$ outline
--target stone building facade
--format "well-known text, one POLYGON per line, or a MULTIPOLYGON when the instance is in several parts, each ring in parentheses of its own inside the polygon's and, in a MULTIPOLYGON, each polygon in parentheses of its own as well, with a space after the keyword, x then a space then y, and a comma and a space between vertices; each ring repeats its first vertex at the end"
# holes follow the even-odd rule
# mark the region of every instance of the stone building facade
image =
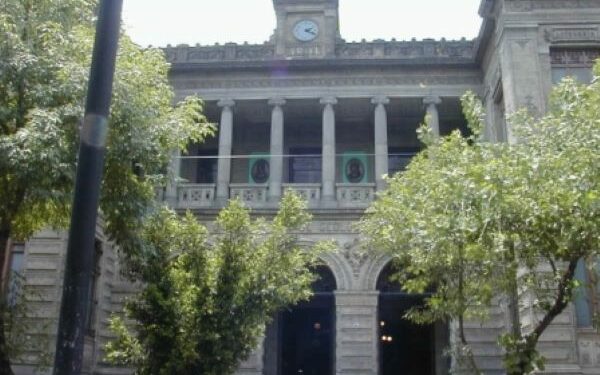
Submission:
MULTIPOLYGON (((453 364, 442 353, 453 328, 442 325, 418 328, 398 321, 398 316, 422 297, 404 295, 386 280, 389 259, 363 249, 354 224, 384 186, 383 175, 401 170, 420 147, 415 131, 426 114, 431 115, 433 131, 443 135, 455 129, 466 131, 459 99, 468 89, 480 95, 488 112, 486 135, 492 141, 510 142, 513 138, 504 116, 523 106, 543 114, 553 82, 569 73, 585 80, 600 49, 600 0, 482 0, 479 12, 484 22, 475 40, 344 41, 339 31, 338 0, 273 0, 277 23, 273 36, 261 45, 168 46, 164 51, 172 66, 170 79, 179 98, 198 93, 206 102, 206 115, 219 125, 219 136, 201 145, 191 145, 188 154, 173 159, 181 178, 158 195, 178 210, 191 210, 210 227, 212 219, 230 197, 239 197, 259 216, 273 213, 284 190, 293 189, 306 198, 315 221, 300 237, 307 244, 324 239, 335 239, 338 251, 323 258, 322 279, 327 281, 310 302, 281 313, 267 329, 264 342, 239 370, 240 375, 338 374, 367 375, 412 374, 445 375, 453 364), (306 354, 316 346, 318 354, 309 359, 306 354)), ((540 348, 548 360, 546 374, 600 374, 600 336, 589 326, 589 306, 582 302, 564 312, 541 338, 540 348)), ((99 267, 86 350, 86 370, 94 374, 123 374, 128 370, 111 368, 102 359, 102 346, 109 338, 107 319, 112 312, 122 310, 123 298, 132 292, 132 286, 119 277, 117 256, 99 232, 99 267)), ((44 295, 35 306, 51 324, 58 314, 66 239, 63 233, 43 232, 20 248, 20 270, 44 295)), ((493 309, 490 321, 469 323, 467 331, 484 374, 502 374, 501 353, 495 339, 508 325, 508 314, 501 304, 493 309)), ((521 306, 522 324, 531 325, 535 316, 530 304, 521 306)), ((19 374, 30 374, 30 365, 19 366, 19 374)))

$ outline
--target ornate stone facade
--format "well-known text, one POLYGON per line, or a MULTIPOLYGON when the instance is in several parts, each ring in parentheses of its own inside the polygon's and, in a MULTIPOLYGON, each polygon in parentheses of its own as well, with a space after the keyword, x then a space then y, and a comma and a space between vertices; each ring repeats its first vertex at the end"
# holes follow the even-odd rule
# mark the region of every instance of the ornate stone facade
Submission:
MULTIPOLYGON (((443 134, 465 125, 458 99, 467 89, 479 93, 488 111, 486 136, 497 141, 514 141, 505 115, 523 107, 543 114, 552 84, 553 66, 586 66, 600 55, 600 0, 482 0, 480 11, 483 21, 479 37, 474 40, 448 40, 345 42, 339 33, 337 0, 274 0, 278 26, 269 41, 259 45, 169 46, 163 50, 172 66, 170 79, 179 98, 194 93, 205 99, 208 119, 220 124, 219 138, 190 149, 189 156, 174 163, 182 178, 156 196, 179 210, 191 209, 212 230, 211 220, 229 197, 239 197, 259 215, 273 215, 282 192, 291 188, 307 199, 315 221, 298 235, 303 243, 310 244, 320 240, 335 240, 337 251, 322 258, 335 277, 333 366, 328 374, 382 375, 381 311, 384 300, 378 290, 378 281, 390 258, 364 247, 355 226, 368 205, 385 186, 382 173, 400 171, 419 146, 413 133, 427 112, 435 119, 436 132, 443 134), (294 27, 304 20, 318 27, 306 42, 294 33, 294 27), (252 174, 252 163, 262 158, 271 167, 266 182, 252 174), (350 158, 360 161, 359 177, 346 174, 350 158)), ((546 374, 600 374, 600 336, 588 327, 580 327, 572 308, 559 317, 541 340, 541 349, 548 359, 546 374)), ((111 312, 121 311, 124 298, 135 290, 118 276, 119 263, 108 242, 103 257, 95 333, 87 339, 87 371, 91 374, 125 374, 128 370, 110 368, 102 358, 102 346, 108 339, 107 318, 111 312)), ((26 245, 25 276, 49 297, 38 304, 51 323, 57 314, 65 240, 64 235, 44 231, 26 245)), ((487 322, 469 322, 467 332, 473 341, 475 354, 485 374, 502 375, 501 354, 495 337, 508 327, 505 304, 498 302, 487 322)), ((271 351, 283 344, 271 335, 240 368, 239 375, 285 375, 271 351)), ((448 364, 436 356, 436 364, 427 375, 447 374, 448 364)), ((524 323, 537 318, 530 307, 522 306, 524 323)), ((16 369, 18 374, 31 374, 31 365, 26 363, 16 369)), ((435 335, 435 351, 439 353, 439 326, 435 335)))

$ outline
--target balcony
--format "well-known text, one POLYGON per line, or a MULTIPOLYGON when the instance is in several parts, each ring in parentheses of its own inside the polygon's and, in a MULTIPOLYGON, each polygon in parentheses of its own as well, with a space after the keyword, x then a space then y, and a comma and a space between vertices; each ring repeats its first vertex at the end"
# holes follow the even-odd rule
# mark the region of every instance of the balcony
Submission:
MULTIPOLYGON (((277 207, 280 197, 287 191, 294 191, 306 200, 309 208, 356 209, 366 209, 376 197, 376 186, 372 170, 375 156, 364 153, 346 153, 335 157, 337 179, 334 184, 334 197, 324 197, 321 176, 322 156, 313 154, 308 155, 283 155, 280 161, 284 172, 281 177, 282 183, 273 184, 271 167, 274 159, 267 155, 258 153, 254 155, 232 157, 229 182, 226 186, 226 195, 225 199, 218 196, 218 156, 179 156, 176 161, 181 175, 169 195, 169 190, 157 194, 157 199, 169 201, 178 209, 217 209, 223 206, 228 199, 240 199, 248 208, 273 209, 277 207), (272 194, 275 188, 281 193, 272 194)), ((393 155, 388 156, 393 165, 393 155)))

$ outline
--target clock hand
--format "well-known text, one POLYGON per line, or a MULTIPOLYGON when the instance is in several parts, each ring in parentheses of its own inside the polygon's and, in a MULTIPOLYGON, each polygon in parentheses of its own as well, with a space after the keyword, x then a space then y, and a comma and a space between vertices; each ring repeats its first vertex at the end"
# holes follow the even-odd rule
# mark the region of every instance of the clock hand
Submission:
POLYGON ((316 33, 312 28, 308 28, 304 30, 304 31, 313 35, 316 35, 316 33))

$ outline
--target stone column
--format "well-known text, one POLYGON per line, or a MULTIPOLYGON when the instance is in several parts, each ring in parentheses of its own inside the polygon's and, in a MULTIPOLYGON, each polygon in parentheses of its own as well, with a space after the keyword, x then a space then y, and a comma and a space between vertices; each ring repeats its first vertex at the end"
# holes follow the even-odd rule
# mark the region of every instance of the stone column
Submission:
POLYGON ((268 196, 270 201, 277 201, 281 198, 282 192, 283 163, 284 129, 284 116, 282 106, 287 102, 281 98, 277 98, 269 100, 269 105, 273 106, 271 120, 270 154, 270 168, 269 189, 268 196))
POLYGON ((441 104, 441 99, 436 96, 432 96, 424 98, 423 102, 426 106, 426 114, 429 118, 429 125, 433 133, 436 137, 440 135, 439 122, 439 115, 437 105, 441 104))
POLYGON ((181 150, 174 150, 172 153, 171 160, 169 165, 169 169, 170 177, 166 187, 164 199, 170 207, 175 209, 177 205, 178 198, 177 194, 177 190, 178 180, 181 174, 181 150))
POLYGON ((336 375, 348 374, 357 375, 376 375, 378 371, 378 342, 377 309, 379 291, 335 291, 336 309, 336 375))
POLYGON ((222 202, 229 200, 229 186, 231 175, 231 155, 232 147, 233 125, 233 107, 235 104, 234 100, 227 99, 218 101, 218 106, 222 108, 219 130, 218 170, 217 175, 216 199, 222 202))
POLYGON ((374 97, 371 102, 375 105, 374 120, 375 159, 375 179, 377 190, 380 191, 385 188, 385 182, 382 175, 388 175, 388 152, 387 115, 385 105, 389 104, 390 100, 386 97, 374 97))
POLYGON ((333 106, 337 103, 337 99, 333 97, 321 98, 320 103, 324 106, 323 110, 322 131, 322 200, 327 201, 335 201, 335 181, 336 159, 335 123, 335 112, 333 106))

